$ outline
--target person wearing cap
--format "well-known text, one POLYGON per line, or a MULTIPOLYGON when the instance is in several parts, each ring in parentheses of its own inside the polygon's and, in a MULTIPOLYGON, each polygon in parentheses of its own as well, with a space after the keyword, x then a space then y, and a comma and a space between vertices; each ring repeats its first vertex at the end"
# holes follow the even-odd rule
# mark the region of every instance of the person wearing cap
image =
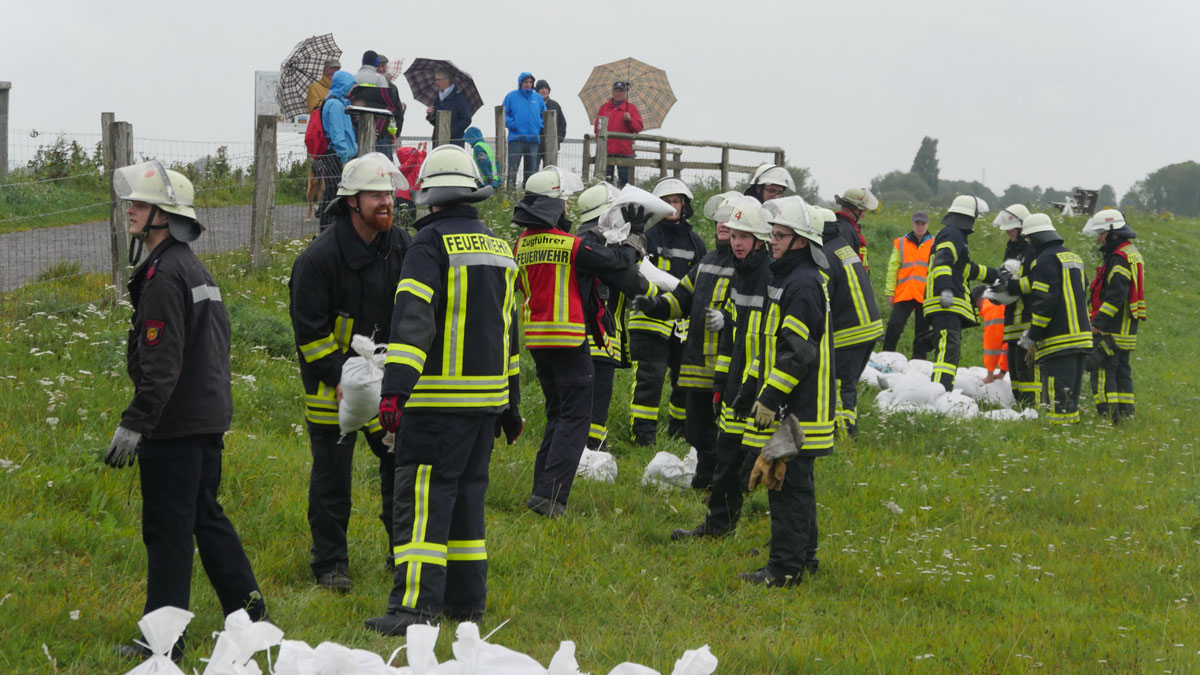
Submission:
POLYGON ((926 359, 929 347, 929 329, 922 307, 928 273, 929 259, 933 243, 933 236, 928 233, 929 217, 926 211, 915 211, 912 216, 912 231, 893 240, 893 252, 889 260, 885 287, 886 298, 891 309, 884 336, 882 350, 886 352, 895 352, 910 315, 916 315, 911 359, 926 359))
POLYGON ((368 50, 363 53, 360 69, 355 73, 355 85, 362 85, 364 84, 376 87, 387 88, 388 82, 380 68, 380 62, 379 55, 373 50, 368 50))
POLYGON ((766 337, 733 404, 734 411, 743 411, 751 424, 761 432, 781 436, 781 442, 768 442, 755 461, 748 487, 752 491, 760 482, 768 488, 771 530, 768 564, 757 570, 737 575, 742 580, 771 587, 793 586, 818 569, 817 549, 818 537, 814 476, 814 458, 832 454, 834 441, 835 369, 830 304, 824 273, 831 265, 823 250, 821 224, 834 216, 829 210, 810 208, 798 195, 766 202, 772 229, 772 279, 767 288, 766 337))
POLYGON ((1076 423, 1080 418, 1078 408, 1085 358, 1094 346, 1091 325, 1089 321, 1085 279, 1082 259, 1063 245, 1063 238, 1056 230, 1050 217, 1045 214, 1032 214, 1023 221, 1022 234, 1032 246, 1036 256, 1029 273, 1020 283, 1027 284, 1027 299, 1031 313, 1030 326, 1020 338, 1028 362, 1038 364, 1043 384, 1042 400, 1052 407, 1048 414, 1050 422, 1057 425, 1076 423))
POLYGON ((417 233, 406 256, 395 297, 380 405, 380 422, 386 430, 397 433, 395 483, 395 570, 385 614, 365 620, 366 628, 391 636, 404 636, 409 625, 447 619, 479 621, 486 609, 488 554, 485 534, 484 499, 488 484, 488 469, 495 438, 503 433, 511 445, 524 427, 519 411, 519 347, 515 281, 518 272, 510 245, 482 223, 474 205, 491 197, 494 188, 482 185, 474 160, 466 150, 456 145, 441 145, 430 152, 420 172, 421 189, 413 196, 416 203, 429 206, 432 212, 415 224, 417 233))
MULTIPOLYGON (((641 132, 644 127, 640 112, 637 107, 627 99, 630 83, 623 81, 616 81, 613 85, 611 99, 602 104, 594 121, 594 131, 599 134, 599 120, 602 116, 608 119, 607 131, 636 134, 641 132)), ((633 140, 609 138, 606 145, 608 157, 630 158, 634 156, 633 140)), ((608 166, 606 179, 621 188, 630 182, 633 168, 629 166, 616 166, 610 163, 608 166), (618 180, 614 181, 614 169, 618 180)))
MULTIPOLYGON (((187 178, 155 160, 115 170, 114 193, 127 204, 131 241, 129 262, 136 265, 144 247, 147 257, 132 274, 128 288, 133 309, 126 356, 134 391, 102 460, 115 469, 138 463, 142 502, 142 537, 147 553, 146 614, 165 606, 189 608, 194 550, 198 553, 225 615, 245 608, 254 621, 266 618, 266 607, 240 539, 218 501, 224 432, 228 431, 232 415, 230 324, 219 287, 189 245, 203 230, 193 208, 194 187, 187 178)), ((150 650, 137 643, 117 646, 120 656, 141 659, 150 656, 150 650)), ((171 656, 178 661, 183 645, 178 643, 171 656)))
POLYGON ((325 61, 321 77, 317 80, 310 84, 306 92, 306 109, 311 112, 316 110, 328 94, 331 86, 333 74, 339 71, 341 67, 340 61, 336 58, 330 58, 325 61))
MULTIPOLYGON (((392 300, 411 238, 403 229, 393 228, 394 191, 409 185, 389 158, 376 152, 346 163, 335 200, 329 205, 333 222, 295 259, 290 280, 290 313, 305 396, 305 417, 312 457, 308 496, 308 518, 312 539, 310 567, 319 586, 344 594, 351 589, 347 536, 351 509, 352 461, 358 433, 343 436, 339 427, 338 409, 341 398, 341 376, 354 334, 365 336, 382 345, 387 342, 391 325, 392 300)), ((378 518, 384 523, 389 553, 392 540, 392 479, 394 462, 378 419, 372 419, 362 430, 371 452, 377 457, 382 507, 378 518)))
MULTIPOLYGON (((551 88, 546 79, 541 79, 536 82, 534 89, 537 93, 542 96, 546 111, 556 111, 556 127, 558 146, 561 150, 566 134, 567 123, 561 105, 556 101, 550 98, 551 88)), ((544 127, 541 133, 539 155, 539 165, 545 164, 546 131, 544 127)))
MULTIPOLYGON (((689 328, 680 348, 678 376, 673 386, 684 394, 684 439, 696 449, 698 462, 691 486, 696 489, 707 489, 711 486, 716 465, 717 419, 712 400, 714 378, 720 334, 727 318, 723 310, 729 293, 735 258, 730 246, 730 229, 722 222, 716 222, 714 249, 706 253, 688 272, 673 291, 652 297, 637 298, 634 302, 636 308, 650 318, 669 321, 687 319, 689 328)), ((659 181, 660 185, 670 182, 683 183, 675 178, 665 178, 659 181)), ((715 196, 716 206, 725 199, 715 196)))
POLYGON ((508 139, 508 156, 507 183, 512 190, 517 187, 516 178, 518 166, 524 165, 522 184, 526 183, 537 170, 540 142, 543 125, 544 99, 532 89, 536 79, 528 72, 522 72, 518 78, 518 88, 508 93, 503 101, 508 139))
MULTIPOLYGON (((364 55, 364 64, 356 76, 355 85, 348 96, 354 105, 390 111, 390 116, 375 118, 376 151, 389 156, 393 153, 394 141, 403 128, 406 105, 401 101, 398 89, 387 74, 388 57, 376 53, 374 72, 378 77, 373 77, 367 70, 366 55, 364 55)), ((364 116, 356 116, 360 122, 368 118, 364 116)))
POLYGON ((519 286, 524 298, 522 320, 525 347, 530 350, 545 400, 545 430, 535 461, 532 491, 526 507, 538 514, 553 519, 564 513, 582 452, 586 445, 592 417, 594 370, 589 339, 603 342, 605 333, 597 320, 601 312, 597 281, 630 296, 646 293, 650 284, 637 273, 637 263, 645 247, 642 235, 632 231, 644 224, 644 216, 635 216, 633 207, 626 207, 631 230, 629 238, 613 246, 593 246, 570 232, 571 224, 565 214, 566 200, 582 187, 582 181, 572 173, 550 165, 529 178, 524 196, 513 209, 512 223, 525 227, 515 246, 519 286))
POLYGON ((796 191, 794 179, 786 167, 773 164, 763 164, 758 167, 753 174, 744 194, 763 202, 782 197, 787 193, 796 191))
POLYGON ((1004 267, 1013 278, 1009 281, 1000 284, 998 288, 1004 288, 1011 301, 1005 305, 1003 338, 1007 346, 1006 360, 1008 365, 1011 388, 1016 404, 1023 408, 1034 408, 1039 404, 1041 386, 1038 369, 1027 362, 1025 349, 1020 342, 1020 337, 1030 325, 1030 311, 1023 293, 1028 291, 1027 285, 1022 292, 1020 279, 1027 276, 1035 258, 1032 246, 1020 233, 1024 220, 1032 214, 1023 204, 1012 204, 999 212, 993 224, 1004 232, 1007 237, 1004 254, 1004 267))
POLYGON ((943 227, 936 236, 934 241, 923 309, 933 332, 931 338, 936 351, 931 379, 951 391, 955 382, 961 351, 961 332, 963 328, 978 325, 977 314, 967 298, 966 284, 972 281, 982 281, 989 284, 1002 277, 1000 271, 971 261, 967 240, 979 216, 989 210, 985 201, 973 195, 958 195, 953 201, 942 221, 943 227))
POLYGON ((869 271, 867 242, 861 230, 860 221, 863 214, 867 211, 876 211, 879 207, 879 201, 868 188, 852 188, 847 190, 841 195, 835 195, 835 201, 840 207, 837 213, 837 224, 840 235, 854 248, 860 259, 863 267, 869 271))
POLYGON ((1083 235, 1095 236, 1100 246, 1102 261, 1089 288, 1089 307, 1095 346, 1089 357, 1093 397, 1098 415, 1116 420, 1134 417, 1135 403, 1130 358, 1136 346, 1139 325, 1148 319, 1145 300, 1144 273, 1144 257, 1132 242, 1137 236, 1121 212, 1115 209, 1103 209, 1088 220, 1082 231, 1083 235))

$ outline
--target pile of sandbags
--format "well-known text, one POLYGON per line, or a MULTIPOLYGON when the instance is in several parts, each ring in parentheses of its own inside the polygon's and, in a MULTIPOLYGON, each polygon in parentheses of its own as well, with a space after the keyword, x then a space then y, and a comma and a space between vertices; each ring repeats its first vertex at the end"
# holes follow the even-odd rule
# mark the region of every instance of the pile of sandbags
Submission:
POLYGON ((656 485, 662 487, 690 488, 698 463, 697 448, 691 447, 686 457, 682 459, 669 452, 659 451, 647 466, 643 474, 642 481, 643 485, 656 485))
POLYGON ((953 391, 947 392, 931 379, 933 364, 926 360, 915 359, 909 360, 898 352, 879 352, 872 355, 859 381, 881 390, 876 399, 876 405, 883 414, 918 412, 941 414, 958 419, 969 419, 980 415, 998 421, 1010 421, 1038 418, 1035 410, 1013 411, 1015 403, 1008 377, 984 383, 987 372, 983 367, 958 368, 953 391), (1001 409, 980 413, 979 404, 997 406, 1001 409))

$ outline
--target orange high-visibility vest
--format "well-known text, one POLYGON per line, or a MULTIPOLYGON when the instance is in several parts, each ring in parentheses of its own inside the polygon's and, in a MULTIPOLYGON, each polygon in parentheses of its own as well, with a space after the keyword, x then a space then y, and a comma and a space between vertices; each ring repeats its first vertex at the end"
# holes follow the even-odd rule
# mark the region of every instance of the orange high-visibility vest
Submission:
POLYGON ((905 235, 894 240, 893 245, 900 254, 900 265, 897 275, 897 282, 893 301, 898 303, 908 300, 922 302, 925 296, 930 254, 932 249, 934 238, 929 237, 919 245, 913 243, 910 238, 905 235))
POLYGON ((1005 306, 983 298, 980 312, 983 328, 983 359, 985 367, 990 374, 998 370, 1008 372, 1007 351, 1007 344, 1004 338, 1004 320, 1005 306))
POLYGON ((518 239, 514 256, 519 267, 519 285, 525 296, 523 308, 523 323, 525 346, 530 349, 575 347, 584 343, 587 336, 582 300, 575 272, 575 258, 582 239, 556 229, 537 229, 529 228, 518 239))

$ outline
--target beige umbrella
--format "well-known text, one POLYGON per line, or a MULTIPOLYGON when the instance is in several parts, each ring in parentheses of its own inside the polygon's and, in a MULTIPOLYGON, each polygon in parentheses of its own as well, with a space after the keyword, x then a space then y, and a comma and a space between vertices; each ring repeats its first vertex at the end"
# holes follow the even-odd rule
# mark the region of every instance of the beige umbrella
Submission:
POLYGON ((611 98, 613 82, 625 82, 629 85, 627 99, 640 110, 645 130, 660 128, 666 115, 677 99, 673 92, 665 71, 632 58, 628 58, 595 67, 578 95, 589 115, 589 119, 594 120, 601 106, 611 98))

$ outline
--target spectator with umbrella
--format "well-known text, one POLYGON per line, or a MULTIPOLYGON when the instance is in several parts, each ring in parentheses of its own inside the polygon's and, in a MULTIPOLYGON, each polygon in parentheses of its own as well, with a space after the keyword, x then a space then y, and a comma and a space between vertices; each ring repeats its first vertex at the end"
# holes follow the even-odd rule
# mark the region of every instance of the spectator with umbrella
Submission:
POLYGON ((323 68, 321 78, 311 83, 306 92, 306 107, 309 112, 313 111, 320 106, 330 90, 333 74, 337 72, 341 66, 339 59, 335 58, 331 58, 326 60, 323 68))
POLYGON ((451 114, 450 143, 462 146, 463 133, 470 126, 472 114, 484 104, 470 75, 457 68, 451 61, 419 58, 404 72, 415 99, 427 105, 427 120, 436 127, 438 111, 449 110, 451 114))
MULTIPOLYGON (((627 100, 629 82, 617 81, 613 83, 611 99, 601 106, 594 123, 596 132, 599 132, 599 121, 601 117, 609 118, 607 130, 611 131, 636 134, 642 131, 644 127, 640 112, 636 106, 627 100)), ((634 153, 632 140, 611 138, 607 142, 607 154, 611 157, 633 158, 634 153)), ((618 178, 617 186, 629 184, 632 166, 615 166, 609 163, 607 171, 607 179, 612 182, 615 168, 618 178)))
MULTIPOLYGON (((598 134, 600 116, 608 117, 608 131, 636 134, 646 130, 659 128, 676 98, 664 71, 632 58, 627 58, 594 67, 578 96, 594 122, 598 134)), ((606 148, 608 156, 631 158, 634 154, 632 140, 609 138, 606 148)), ((630 166, 617 167, 621 184, 629 183, 632 172, 630 166)), ((610 163, 608 175, 611 181, 614 168, 610 163)))

